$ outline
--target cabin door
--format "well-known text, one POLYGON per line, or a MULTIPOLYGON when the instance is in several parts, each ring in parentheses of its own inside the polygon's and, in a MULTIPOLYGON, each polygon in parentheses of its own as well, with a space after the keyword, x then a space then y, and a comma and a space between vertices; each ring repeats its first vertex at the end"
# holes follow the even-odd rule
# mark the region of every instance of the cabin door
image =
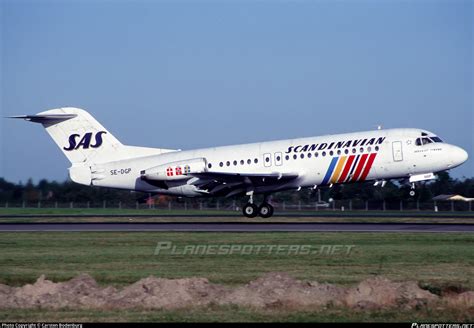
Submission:
POLYGON ((266 153, 263 155, 264 165, 265 167, 269 167, 272 166, 272 157, 270 153, 266 153))
POLYGON ((401 141, 394 141, 396 142, 392 142, 392 146, 393 158, 394 162, 398 162, 403 160, 402 143, 401 141))

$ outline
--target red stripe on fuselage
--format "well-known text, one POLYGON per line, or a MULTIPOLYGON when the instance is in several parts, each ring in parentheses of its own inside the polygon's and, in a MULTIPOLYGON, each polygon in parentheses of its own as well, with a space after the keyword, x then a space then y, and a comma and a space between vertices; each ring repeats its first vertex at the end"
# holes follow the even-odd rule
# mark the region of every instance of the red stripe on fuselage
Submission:
POLYGON ((364 181, 368 175, 371 168, 373 164, 375 158, 377 154, 375 153, 370 154, 370 155, 364 170, 359 180, 360 181, 364 181))
POLYGON ((351 180, 353 182, 357 181, 358 178, 362 171, 362 169, 365 163, 368 156, 368 154, 363 154, 361 157, 355 172, 351 180))
POLYGON ((350 155, 346 163, 342 173, 340 177, 337 182, 338 183, 340 183, 344 182, 349 172, 353 162, 355 158, 355 155, 350 155))

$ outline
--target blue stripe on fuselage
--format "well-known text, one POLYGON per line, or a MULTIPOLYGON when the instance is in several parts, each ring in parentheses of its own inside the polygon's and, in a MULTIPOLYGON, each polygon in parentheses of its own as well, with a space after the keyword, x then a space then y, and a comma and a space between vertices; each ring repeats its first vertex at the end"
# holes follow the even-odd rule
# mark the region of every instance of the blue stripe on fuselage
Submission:
POLYGON ((335 167, 337 162, 339 158, 340 157, 334 157, 331 162, 328 170, 322 182, 322 185, 326 185, 330 179, 335 167))

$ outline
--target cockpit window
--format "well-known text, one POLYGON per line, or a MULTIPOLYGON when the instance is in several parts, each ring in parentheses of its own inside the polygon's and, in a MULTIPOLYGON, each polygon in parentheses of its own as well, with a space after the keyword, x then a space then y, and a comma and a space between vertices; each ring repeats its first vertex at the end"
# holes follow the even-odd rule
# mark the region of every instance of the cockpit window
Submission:
POLYGON ((427 137, 423 137, 421 138, 417 138, 415 142, 416 145, 419 146, 424 145, 435 142, 442 142, 440 138, 436 137, 431 137, 431 139, 427 137))
POLYGON ((423 138, 422 139, 423 145, 430 143, 434 142, 433 141, 426 137, 425 137, 423 138))

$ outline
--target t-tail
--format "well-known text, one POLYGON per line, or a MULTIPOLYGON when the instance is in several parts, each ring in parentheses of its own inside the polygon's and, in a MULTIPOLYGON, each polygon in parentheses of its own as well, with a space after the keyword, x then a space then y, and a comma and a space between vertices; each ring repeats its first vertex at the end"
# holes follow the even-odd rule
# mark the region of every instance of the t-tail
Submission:
POLYGON ((48 133, 71 163, 73 167, 90 167, 97 163, 103 163, 133 158, 160 154, 174 150, 168 149, 137 147, 124 145, 87 112, 78 108, 66 107, 64 108, 52 109, 33 115, 14 116, 10 118, 24 119, 28 121, 42 124, 48 133))

